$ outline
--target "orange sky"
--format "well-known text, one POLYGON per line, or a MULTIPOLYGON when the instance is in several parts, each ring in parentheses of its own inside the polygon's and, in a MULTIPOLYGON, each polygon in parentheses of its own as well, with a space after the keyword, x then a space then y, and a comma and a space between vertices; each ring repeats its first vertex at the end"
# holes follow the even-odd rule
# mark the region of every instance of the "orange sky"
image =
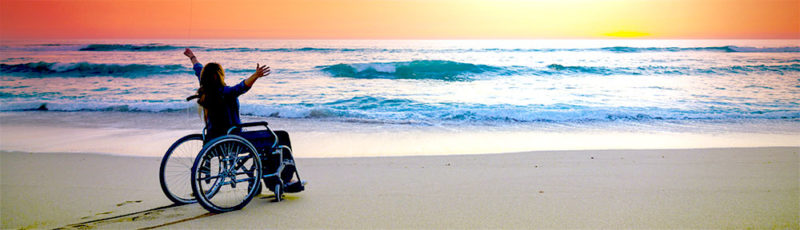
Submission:
POLYGON ((640 36, 646 38, 800 38, 800 0, 284 0, 249 1, 227 0, 51 0, 38 1, 0 0, 0 39, 107 38, 175 38, 179 39, 226 38, 296 38, 391 39, 484 39, 567 38, 602 38, 610 36, 640 36))

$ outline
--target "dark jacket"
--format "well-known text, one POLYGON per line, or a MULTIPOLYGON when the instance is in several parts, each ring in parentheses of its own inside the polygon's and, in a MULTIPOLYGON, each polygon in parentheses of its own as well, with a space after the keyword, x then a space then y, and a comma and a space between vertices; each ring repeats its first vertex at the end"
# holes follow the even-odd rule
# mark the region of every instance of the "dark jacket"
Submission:
MULTIPOLYGON (((243 81, 233 86, 225 86, 219 89, 218 95, 222 96, 222 105, 210 105, 206 107, 207 111, 208 120, 206 123, 207 132, 206 134, 208 139, 224 135, 230 127, 237 124, 241 124, 239 113, 239 104, 238 97, 246 92, 251 88, 246 86, 243 79, 243 81)), ((195 74, 200 81, 200 75, 203 68, 202 64, 198 63, 193 66, 195 74)))

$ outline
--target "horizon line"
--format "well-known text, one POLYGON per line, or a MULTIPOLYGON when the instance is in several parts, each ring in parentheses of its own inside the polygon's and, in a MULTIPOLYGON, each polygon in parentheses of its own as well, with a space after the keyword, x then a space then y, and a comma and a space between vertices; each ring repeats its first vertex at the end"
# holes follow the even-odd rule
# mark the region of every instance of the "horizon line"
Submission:
POLYGON ((415 38, 401 37, 396 38, 386 37, 381 38, 365 37, 352 37, 348 38, 338 37, 229 37, 225 38, 215 37, 194 37, 190 38, 182 37, 90 37, 20 37, 4 38, 0 37, 0 41, 37 40, 149 40, 245 40, 800 40, 800 36, 792 37, 649 37, 612 37, 608 36, 606 37, 488 37, 484 38, 476 37, 455 37, 451 38, 433 37, 426 38, 424 37, 415 38))

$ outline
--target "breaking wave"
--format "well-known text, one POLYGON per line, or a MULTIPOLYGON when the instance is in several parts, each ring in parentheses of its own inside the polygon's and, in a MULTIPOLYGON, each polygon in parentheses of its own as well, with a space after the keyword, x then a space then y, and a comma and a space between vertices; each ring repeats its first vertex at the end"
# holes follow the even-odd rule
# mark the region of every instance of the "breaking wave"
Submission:
POLYGON ((573 66, 557 64, 551 64, 543 67, 507 66, 495 66, 439 60, 419 60, 407 62, 385 62, 340 64, 321 66, 317 66, 317 68, 333 77, 341 77, 361 79, 427 79, 449 81, 466 81, 480 79, 493 76, 509 76, 513 75, 532 76, 596 75, 697 75, 756 74, 792 74, 800 72, 800 64, 764 65, 748 65, 722 66, 699 68, 688 66, 653 66, 621 67, 589 66, 573 66))
POLYGON ((190 73, 190 70, 183 66, 179 65, 156 65, 134 64, 100 64, 83 62, 73 63, 30 62, 32 63, 12 64, 0 64, 0 72, 4 75, 35 77, 47 77, 51 76, 64 77, 110 76, 115 77, 132 77, 162 74, 167 74, 190 73))
MULTIPOLYGON (((691 110, 651 107, 617 107, 589 106, 566 104, 536 105, 520 105, 498 104, 492 105, 468 103, 427 103, 406 99, 400 99, 366 96, 360 96, 328 102, 267 105, 242 103, 241 114, 265 117, 312 119, 328 119, 346 121, 365 121, 395 123, 407 122, 420 124, 446 122, 525 122, 572 123, 622 121, 662 121, 759 119, 800 121, 800 109, 789 109, 791 105, 780 106, 781 108, 746 109, 736 108, 726 109, 715 107, 691 110)), ((95 102, 89 101, 51 102, 25 101, 27 102, 7 103, 0 105, 0 111, 22 111, 35 110, 58 111, 109 111, 132 112, 158 112, 195 111, 196 103, 181 101, 166 102, 162 101, 147 102, 143 101, 131 102, 95 102)))
MULTIPOLYGON (((91 44, 79 49, 79 51, 156 51, 177 50, 181 50, 187 47, 181 47, 168 45, 156 44, 135 45, 133 44, 91 44)), ((189 47, 192 48, 198 48, 196 47, 189 47)))
POLYGON ((441 60, 418 60, 416 61, 404 62, 370 63, 340 64, 325 66, 318 66, 322 71, 326 72, 335 77, 347 77, 365 79, 374 79, 378 78, 387 79, 430 79, 450 81, 470 80, 468 75, 473 75, 488 72, 496 72, 505 70, 501 67, 441 60))

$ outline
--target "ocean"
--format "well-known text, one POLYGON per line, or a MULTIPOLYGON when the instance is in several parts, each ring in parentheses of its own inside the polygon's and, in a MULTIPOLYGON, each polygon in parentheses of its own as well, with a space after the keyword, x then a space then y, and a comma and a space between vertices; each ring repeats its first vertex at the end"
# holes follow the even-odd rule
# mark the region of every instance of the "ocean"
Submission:
MULTIPOLYGON (((0 45, 0 111, 87 112, 102 114, 155 114, 196 113, 196 102, 184 100, 199 87, 189 61, 182 53, 185 47, 192 48, 201 63, 218 62, 225 68, 227 85, 236 84, 253 72, 257 63, 270 65, 272 74, 259 80, 249 92, 240 97, 241 113, 254 119, 279 120, 295 124, 301 123, 326 124, 308 126, 299 132, 323 132, 334 134, 353 129, 369 132, 438 129, 453 133, 468 133, 476 130, 520 133, 516 150, 522 150, 534 133, 539 137, 573 132, 598 134, 618 132, 633 133, 668 133, 686 136, 701 134, 782 134, 797 137, 800 130, 800 41, 795 40, 70 40, 66 41, 3 41, 0 45)), ((451 150, 437 149, 437 153, 451 150)))

